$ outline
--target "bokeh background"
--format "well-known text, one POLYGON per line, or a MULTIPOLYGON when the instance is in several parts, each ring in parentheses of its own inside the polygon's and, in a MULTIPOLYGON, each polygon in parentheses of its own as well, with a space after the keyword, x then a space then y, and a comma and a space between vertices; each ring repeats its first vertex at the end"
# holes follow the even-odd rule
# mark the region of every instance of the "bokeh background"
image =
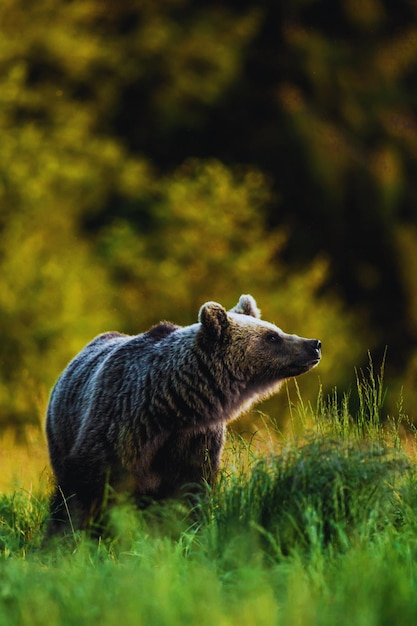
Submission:
MULTIPOLYGON (((201 303, 212 299, 232 308, 241 293, 253 293, 265 317, 287 331, 323 340, 323 361, 318 369, 299 380, 304 399, 314 401, 319 389, 348 391, 355 380, 355 368, 367 368, 369 351, 378 366, 386 349, 387 412, 396 412, 399 399, 413 423, 417 418, 417 1, 407 0, 164 0, 1 0, 0 15, 0 428, 17 441, 42 431, 50 387, 69 359, 99 332, 112 329, 137 334, 163 318, 182 324, 194 323, 201 303)), ((287 396, 267 404, 268 414, 282 425, 288 419, 287 396)))

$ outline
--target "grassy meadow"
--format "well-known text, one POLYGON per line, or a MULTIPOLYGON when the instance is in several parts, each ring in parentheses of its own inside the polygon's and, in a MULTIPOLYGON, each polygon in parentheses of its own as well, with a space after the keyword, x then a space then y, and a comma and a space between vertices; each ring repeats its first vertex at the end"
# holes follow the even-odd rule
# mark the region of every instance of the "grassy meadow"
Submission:
POLYGON ((111 512, 107 534, 96 541, 78 532, 46 546, 43 542, 43 525, 47 517, 48 475, 42 442, 28 442, 26 455, 14 458, 22 468, 14 477, 6 472, 6 463, 1 459, 3 478, 11 481, 0 497, 0 625, 134 625, 264 626, 400 625, 417 624, 417 477, 413 433, 402 416, 400 404, 397 416, 385 417, 382 373, 376 375, 371 366, 365 376, 360 375, 350 396, 338 397, 336 392, 324 399, 320 393, 315 406, 305 405, 299 395, 292 404, 292 426, 287 434, 278 436, 270 426, 270 442, 255 438, 250 442, 231 436, 218 485, 191 512, 177 501, 139 512, 122 505, 111 512), (29 476, 38 472, 30 486, 15 486, 24 474, 25 464, 29 476))

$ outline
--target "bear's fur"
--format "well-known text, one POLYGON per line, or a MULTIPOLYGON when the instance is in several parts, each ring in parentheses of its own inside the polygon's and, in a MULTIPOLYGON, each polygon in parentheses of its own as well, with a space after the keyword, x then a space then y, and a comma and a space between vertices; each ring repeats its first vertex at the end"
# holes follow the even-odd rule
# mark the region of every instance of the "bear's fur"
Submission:
POLYGON ((219 304, 209 301, 200 308, 198 323, 185 327, 163 322, 144 333, 133 337, 112 331, 98 336, 71 361, 58 380, 51 394, 47 415, 46 429, 51 463, 56 479, 56 489, 51 502, 50 534, 66 529, 70 518, 73 525, 82 529, 100 512, 107 483, 114 491, 127 490, 141 503, 149 500, 176 496, 193 485, 213 480, 218 469, 224 441, 226 423, 236 418, 255 402, 276 392, 283 380, 306 372, 319 363, 320 341, 286 334, 276 326, 260 319, 260 313, 252 296, 242 294, 237 305, 228 312, 219 304))

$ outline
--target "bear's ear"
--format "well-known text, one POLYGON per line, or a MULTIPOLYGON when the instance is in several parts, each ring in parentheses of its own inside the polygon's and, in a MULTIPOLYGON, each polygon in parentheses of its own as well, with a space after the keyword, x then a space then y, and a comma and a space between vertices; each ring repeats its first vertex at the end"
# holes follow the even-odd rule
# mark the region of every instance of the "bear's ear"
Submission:
POLYGON ((200 309, 198 320, 206 331, 214 338, 219 339, 229 323, 226 310, 219 304, 215 302, 207 302, 200 309))
POLYGON ((261 318, 261 313, 257 305, 255 299, 251 295, 247 294, 248 295, 241 295, 238 304, 230 311, 235 313, 247 315, 257 318, 261 318))

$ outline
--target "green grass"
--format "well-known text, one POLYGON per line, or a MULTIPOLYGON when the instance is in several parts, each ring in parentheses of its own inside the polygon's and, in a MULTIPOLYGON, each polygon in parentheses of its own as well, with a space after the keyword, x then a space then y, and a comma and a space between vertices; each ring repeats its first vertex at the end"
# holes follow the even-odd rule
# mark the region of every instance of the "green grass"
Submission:
POLYGON ((398 434, 404 416, 386 420, 383 414, 384 394, 382 372, 375 376, 372 365, 366 374, 358 373, 357 386, 351 396, 323 398, 320 393, 316 407, 305 406, 299 396, 293 408, 294 433, 285 438, 275 452, 268 455, 257 453, 255 444, 249 445, 235 437, 218 483, 191 514, 181 503, 169 503, 141 513, 125 505, 112 511, 108 535, 97 541, 77 533, 47 546, 43 545, 43 522, 47 515, 47 494, 18 491, 0 496, 0 625, 138 625, 228 625, 344 626, 410 625, 417 623, 417 476, 415 461, 403 452, 398 434), (349 406, 358 407, 353 416, 349 406))

